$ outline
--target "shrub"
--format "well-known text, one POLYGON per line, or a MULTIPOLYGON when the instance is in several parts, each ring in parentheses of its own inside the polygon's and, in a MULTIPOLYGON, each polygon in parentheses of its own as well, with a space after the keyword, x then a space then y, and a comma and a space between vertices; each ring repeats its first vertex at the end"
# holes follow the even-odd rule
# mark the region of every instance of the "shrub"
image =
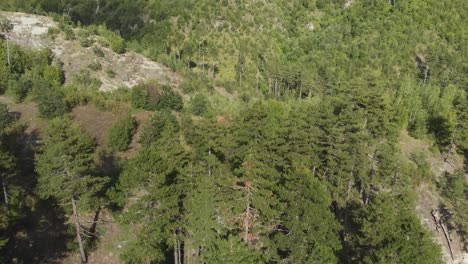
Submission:
POLYGON ((211 79, 204 75, 192 72, 187 72, 185 73, 184 74, 184 81, 180 86, 183 92, 187 93, 205 91, 211 91, 213 88, 213 84, 211 79))
POLYGON ((195 115, 200 116, 205 114, 209 108, 209 102, 204 95, 200 94, 195 95, 193 98, 190 102, 190 111, 195 115))
POLYGON ((48 30, 48 35, 52 37, 53 38, 55 38, 56 35, 60 33, 60 29, 57 27, 49 27, 48 30))
POLYGON ((85 47, 90 47, 93 43, 93 41, 91 39, 87 38, 81 38, 79 42, 81 46, 87 48, 85 47))
POLYGON ((112 69, 108 69, 106 72, 107 76, 110 78, 115 78, 116 74, 112 69))
POLYGON ((146 89, 146 85, 141 84, 132 88, 131 93, 131 97, 130 99, 132 107, 138 109, 145 109, 150 110, 149 107, 149 102, 148 93, 146 89))
POLYGON ((107 146, 111 149, 115 151, 123 151, 127 150, 131 141, 133 135, 135 131, 137 123, 135 119, 130 116, 128 116, 123 119, 116 122, 111 128, 108 135, 107 140, 107 146))
POLYGON ((51 86, 48 82, 41 80, 36 82, 34 86, 34 98, 38 105, 39 113, 41 117, 48 118, 52 118, 60 116, 68 112, 69 108, 66 102, 64 93, 58 88, 51 86))
POLYGON ((170 87, 166 86, 164 86, 162 90, 163 90, 162 96, 161 97, 157 104, 157 108, 158 110, 167 109, 178 111, 182 110, 183 108, 183 103, 182 96, 179 94, 173 91, 170 87))
POLYGON ((11 74, 9 68, 5 65, 0 64, 0 94, 3 94, 8 87, 9 84, 8 84, 10 77, 11 79, 11 74))
POLYGON ((91 46, 93 42, 92 39, 89 38, 90 34, 89 34, 88 30, 80 28, 76 31, 76 35, 78 38, 81 46, 84 47, 89 47, 91 46))
POLYGON ((8 106, 0 103, 0 133, 6 128, 10 125, 9 124, 13 121, 13 119, 9 112, 8 106))
POLYGON ((94 48, 93 46, 93 51, 96 56, 100 57, 104 57, 105 54, 104 53, 99 47, 95 46, 94 48))
POLYGON ((179 124, 175 116, 171 112, 164 110, 157 113, 155 113, 146 127, 143 129, 142 134, 139 140, 140 144, 148 145, 157 141, 162 135, 165 130, 171 134, 174 134, 178 132, 180 128, 179 124))
POLYGON ((14 98, 16 102, 21 102, 27 95, 31 88, 33 84, 33 81, 26 76, 24 75, 18 80, 10 80, 8 84, 8 93, 14 98))
POLYGON ((64 80, 64 75, 62 70, 59 66, 53 65, 49 65, 45 67, 43 72, 43 76, 45 80, 57 86, 59 86, 63 84, 64 80))
POLYGON ((88 65, 88 68, 92 70, 93 71, 98 71, 102 70, 102 65, 97 61, 93 61, 92 63, 88 65))
POLYGON ((72 77, 72 83, 74 83, 82 87, 92 89, 99 89, 102 84, 100 80, 93 77, 91 75, 89 71, 82 71, 72 77))
POLYGON ((99 42, 103 45, 105 46, 109 46, 114 52, 119 53, 124 53, 126 48, 126 45, 124 40, 120 35, 109 30, 106 27, 102 26, 98 26, 97 32, 100 37, 101 35, 101 38, 99 38, 99 42))
POLYGON ((75 35, 71 26, 65 26, 63 29, 63 30, 65 34, 65 40, 73 40, 75 39, 75 35))

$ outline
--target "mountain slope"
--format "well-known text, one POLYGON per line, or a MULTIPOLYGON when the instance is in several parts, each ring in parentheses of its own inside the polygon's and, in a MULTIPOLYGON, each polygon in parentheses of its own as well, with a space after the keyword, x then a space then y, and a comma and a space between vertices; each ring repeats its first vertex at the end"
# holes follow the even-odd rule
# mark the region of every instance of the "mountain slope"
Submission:
POLYGON ((13 42, 25 47, 41 49, 50 49, 54 58, 60 62, 64 71, 67 83, 78 75, 87 75, 100 81, 99 88, 104 91, 113 90, 120 87, 132 87, 139 83, 150 80, 156 80, 162 85, 177 86, 180 82, 180 78, 168 68, 145 57, 133 51, 128 51, 121 54, 116 53, 110 48, 105 46, 99 41, 99 37, 88 32, 88 30, 83 28, 77 28, 71 29, 74 34, 86 34, 86 38, 89 42, 89 48, 80 44, 79 39, 71 39, 66 37, 64 33, 58 30, 59 24, 50 17, 22 13, 4 12, 0 12, 0 15, 4 15, 13 23, 14 27, 9 36, 13 42))

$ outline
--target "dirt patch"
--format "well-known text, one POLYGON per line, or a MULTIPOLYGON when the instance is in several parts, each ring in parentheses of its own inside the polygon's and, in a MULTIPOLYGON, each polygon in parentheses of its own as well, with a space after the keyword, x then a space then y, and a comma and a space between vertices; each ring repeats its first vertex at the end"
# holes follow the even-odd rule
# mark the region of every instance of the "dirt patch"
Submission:
POLYGON ((431 213, 434 210, 438 209, 441 198, 436 190, 431 186, 427 184, 423 184, 418 187, 418 198, 416 212, 420 219, 423 226, 434 235, 436 243, 440 245, 442 249, 443 257, 444 262, 450 264, 457 264, 459 263, 464 264, 468 259, 464 250, 464 244, 462 238, 454 231, 449 232, 450 234, 454 258, 454 260, 451 259, 448 243, 444 234, 441 228, 437 228, 435 220, 431 213))
MULTIPOLYGON (((447 240, 443 232, 440 228, 436 228, 436 222, 431 214, 432 210, 439 209, 441 198, 438 192, 433 185, 426 183, 422 183, 417 190, 418 195, 416 212, 420 219, 423 226, 432 233, 436 241, 442 248, 444 262, 450 264, 467 263, 466 253, 464 251, 464 244, 461 237, 454 231, 450 232, 454 254, 454 260, 451 258, 447 240)), ((452 155, 448 163, 443 159, 446 157, 439 152, 431 150, 431 144, 427 141, 411 137, 406 130, 401 132, 399 143, 403 156, 407 159, 411 159, 412 153, 422 152, 427 156, 426 160, 430 167, 432 172, 437 178, 442 177, 446 172, 453 173, 457 170, 463 168, 463 158, 456 154, 452 155)))
MULTIPOLYGON (((5 16, 13 23, 14 27, 10 35, 10 39, 18 45, 30 48, 50 48, 55 56, 61 61, 65 74, 67 83, 71 80, 73 76, 81 72, 87 72, 92 77, 100 80, 102 84, 100 89, 104 91, 110 91, 124 86, 130 88, 141 82, 149 80, 156 80, 161 84, 177 87, 181 83, 181 78, 171 70, 163 65, 149 59, 140 54, 130 51, 123 54, 118 54, 111 50, 95 42, 92 47, 82 47, 77 40, 65 40, 64 34, 60 33, 52 39, 48 34, 49 27, 57 27, 59 24, 49 17, 23 13, 13 12, 6 12, 0 11, 0 14, 5 16), (98 56, 94 53, 93 48, 99 49, 103 52, 103 56, 98 56), (101 69, 97 70, 90 69, 90 64, 101 65, 101 69)), ((99 36, 91 36, 90 39, 98 40, 99 36)), ((75 28, 75 33, 79 30, 75 28)))
POLYGON ((132 115, 136 120, 138 124, 137 128, 127 151, 125 152, 118 153, 118 157, 125 159, 129 159, 137 155, 142 145, 138 142, 141 136, 142 132, 144 128, 149 122, 154 112, 148 111, 142 111, 132 115))
POLYGON ((446 172, 450 173, 454 173, 456 170, 463 169, 463 158, 459 155, 453 153, 448 161, 445 160, 445 155, 437 151, 431 151, 431 144, 426 141, 419 139, 414 138, 410 136, 406 130, 403 130, 400 135, 399 144, 403 155, 408 159, 410 159, 413 153, 421 152, 425 153, 427 157, 427 161, 436 177, 440 177, 446 172))
MULTIPOLYGON (((118 224, 110 213, 106 210, 102 210, 96 223, 96 232, 95 234, 96 244, 95 248, 90 250, 87 252, 89 264, 113 264, 122 263, 118 260, 121 253, 129 238, 134 236, 130 231, 125 229, 125 226, 118 224)), ((69 254, 62 259, 59 263, 66 264, 74 264, 79 263, 80 258, 78 252, 71 254, 69 254)), ((89 215, 81 216, 81 221, 87 228, 91 227, 93 221, 95 220, 94 215, 90 214, 89 215)))
POLYGON ((72 116, 74 117, 74 121, 82 127, 82 129, 88 133, 91 137, 95 139, 98 145, 103 146, 105 145, 106 138, 108 131, 117 120, 125 116, 127 112, 123 111, 116 113, 108 111, 104 111, 97 109, 94 105, 90 104, 91 105, 81 106, 75 107, 72 112, 72 116))
POLYGON ((37 133, 46 127, 47 125, 46 121, 40 118, 38 109, 36 103, 32 102, 23 102, 18 104, 14 102, 12 98, 1 94, 0 99, 0 103, 5 104, 8 106, 10 112, 13 112, 14 114, 19 116, 19 120, 23 122, 28 125, 25 131, 26 135, 27 134, 37 133))

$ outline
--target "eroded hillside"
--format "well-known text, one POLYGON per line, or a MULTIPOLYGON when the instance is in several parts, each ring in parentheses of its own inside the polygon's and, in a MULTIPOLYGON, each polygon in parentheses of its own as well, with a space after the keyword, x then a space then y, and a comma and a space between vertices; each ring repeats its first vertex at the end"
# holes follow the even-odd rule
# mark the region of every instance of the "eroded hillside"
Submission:
MULTIPOLYGON (((66 77, 66 81, 70 81, 76 74, 88 74, 92 77, 101 81, 100 89, 106 91, 112 90, 122 86, 131 87, 146 80, 157 80, 160 84, 173 86, 177 86, 181 79, 172 71, 166 67, 156 62, 152 61, 140 54, 131 51, 127 51, 122 54, 118 54, 111 49, 100 44, 97 36, 91 35, 87 37, 96 41, 88 47, 83 47, 78 40, 66 40, 66 36, 63 32, 57 31, 59 24, 49 17, 15 12, 0 12, 11 21, 14 27, 9 36, 12 41, 17 44, 25 47, 42 49, 47 48, 51 50, 55 58, 61 62, 66 77), (52 34, 55 28, 56 33, 52 34)), ((81 29, 73 29, 77 34, 81 29)))

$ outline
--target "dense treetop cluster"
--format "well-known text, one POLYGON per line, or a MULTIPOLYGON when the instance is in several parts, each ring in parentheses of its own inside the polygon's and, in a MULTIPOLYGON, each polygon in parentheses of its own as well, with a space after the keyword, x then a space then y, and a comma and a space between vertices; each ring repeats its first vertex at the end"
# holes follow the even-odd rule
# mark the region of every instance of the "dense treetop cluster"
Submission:
MULTIPOLYGON (((447 163, 455 154, 468 160, 468 28, 465 17, 468 7, 463 0, 443 1, 430 0, 398 1, 377 0, 333 1, 316 0, 268 1, 240 0, 183 0, 179 1, 137 0, 80 1, 76 0, 2 0, 0 9, 24 11, 50 15, 59 21, 64 34, 74 35, 72 28, 77 27, 101 34, 116 53, 132 49, 167 65, 184 78, 178 89, 150 81, 137 85, 130 91, 124 88, 108 93, 97 91, 97 82, 82 72, 66 83, 59 63, 48 50, 31 51, 12 44, 8 50, 6 34, 0 40, 0 92, 19 102, 30 100, 36 102, 41 116, 49 125, 41 134, 42 142, 31 149, 25 142, 25 125, 18 121, 5 105, 0 105, 0 179, 4 194, 0 200, 0 261, 28 263, 18 255, 16 234, 38 204, 46 203, 71 215, 70 199, 78 204, 81 212, 103 209, 112 211, 118 224, 132 228, 135 236, 123 248, 119 259, 125 263, 442 263, 441 250, 415 213, 418 185, 427 184, 440 196, 440 207, 449 212, 444 218, 451 231, 467 239, 468 186, 465 169, 435 177, 427 161, 427 153, 414 153, 410 159, 401 155, 399 136, 404 129, 413 137, 432 142, 431 151, 444 156, 447 163), (124 105, 130 112, 110 129, 104 150, 79 128, 67 114, 75 106, 89 103, 105 108, 124 105), (132 141, 138 126, 139 151, 131 159, 119 158, 132 141), (131 114, 149 110, 152 116, 146 124, 138 124, 131 114), (98 167, 103 156, 115 158, 112 171, 98 167)), ((84 239, 86 251, 93 247, 84 239)))

